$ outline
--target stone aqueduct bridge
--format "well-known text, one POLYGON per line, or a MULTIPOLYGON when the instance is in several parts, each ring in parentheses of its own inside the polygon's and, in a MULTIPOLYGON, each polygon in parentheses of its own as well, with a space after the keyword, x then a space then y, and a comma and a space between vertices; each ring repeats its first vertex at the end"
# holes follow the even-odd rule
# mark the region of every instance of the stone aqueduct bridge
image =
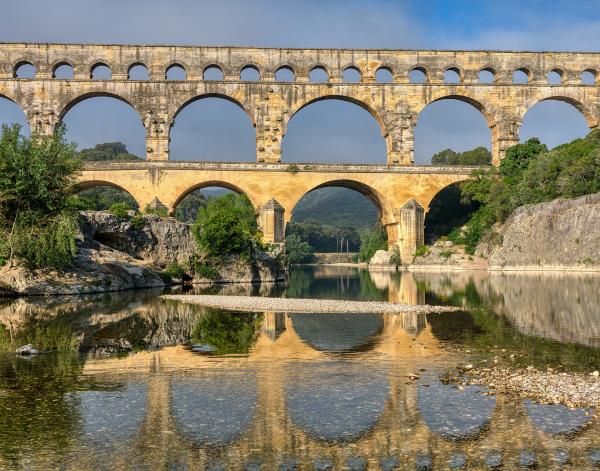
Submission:
POLYGON ((543 52, 449 51, 252 48, 9 43, 0 45, 0 94, 21 106, 34 133, 51 133, 67 112, 80 101, 97 96, 110 96, 124 101, 138 111, 146 131, 147 163, 91 165, 83 172, 81 186, 107 184, 121 187, 132 195, 142 207, 156 198, 170 210, 189 192, 204 186, 221 185, 247 194, 261 214, 261 223, 266 239, 280 243, 295 203, 308 191, 323 186, 346 186, 360 191, 377 203, 391 244, 399 244, 406 258, 423 239, 423 213, 436 193, 448 185, 466 178, 472 169, 413 167, 413 132, 419 113, 430 103, 445 99, 459 99, 479 109, 491 130, 493 163, 498 164, 506 148, 517 143, 520 124, 528 108, 543 100, 560 100, 570 103, 582 113, 591 129, 597 126, 600 114, 599 87, 581 83, 581 73, 590 72, 595 78, 600 70, 600 53, 543 52), (342 99, 364 107, 377 121, 387 145, 388 166, 305 165, 295 169, 281 162, 281 145, 289 120, 303 107, 323 99, 342 99), (256 130, 256 164, 230 164, 169 162, 169 132, 179 111, 192 101, 207 97, 221 97, 239 105, 248 115, 256 130), (129 70, 138 64, 147 67, 149 80, 129 80, 129 70), (16 78, 18 68, 24 64, 34 65, 37 74, 31 79, 16 78), (185 69, 186 80, 166 80, 166 72, 175 65, 185 69), (92 80, 93 72, 100 65, 108 66, 113 74, 109 80, 92 80), (325 83, 309 83, 309 73, 315 69, 325 70, 329 80, 325 83), (73 79, 54 79, 56 69, 64 64, 73 67, 73 79), (344 83, 343 72, 350 68, 360 73, 360 83, 344 83), (240 74, 246 67, 258 71, 258 81, 242 81, 240 74), (294 82, 278 82, 275 75, 283 68, 293 72, 294 82), (393 75, 392 83, 376 83, 376 73, 383 68, 393 75), (205 70, 215 67, 222 71, 222 80, 204 80, 205 70), (513 84, 513 73, 518 70, 528 75, 527 84, 513 84), (425 73, 425 83, 409 83, 413 69, 425 73), (448 69, 459 74, 459 83, 445 83, 444 74, 448 69), (493 83, 479 83, 479 73, 483 70, 493 73, 493 83), (551 71, 559 73, 562 83, 550 86, 546 76, 551 71))

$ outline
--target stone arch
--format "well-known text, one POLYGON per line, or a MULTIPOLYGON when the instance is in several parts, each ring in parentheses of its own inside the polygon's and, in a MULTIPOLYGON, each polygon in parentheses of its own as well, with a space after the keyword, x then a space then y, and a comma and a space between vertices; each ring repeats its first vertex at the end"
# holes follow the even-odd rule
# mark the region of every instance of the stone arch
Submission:
POLYGON ((492 80, 488 83, 493 84, 498 80, 498 72, 496 67, 492 65, 486 65, 478 70, 477 76, 476 79, 478 83, 487 83, 485 82, 481 82, 480 80, 480 76, 482 72, 486 72, 492 75, 492 80))
POLYGON ((0 100, 5 99, 10 102, 15 104, 22 114, 25 122, 31 130, 31 122, 30 117, 27 112, 27 105, 22 104, 14 97, 8 94, 5 90, 0 89, 0 100))
POLYGON ((258 81, 262 80, 262 76, 263 76, 261 69, 257 64, 253 63, 247 63, 241 67, 239 71, 240 80, 241 80, 241 76, 244 71, 247 70, 253 70, 257 72, 259 77, 257 81, 258 81))
POLYGON ((363 82, 364 78, 364 74, 360 67, 358 66, 354 63, 349 63, 340 68, 341 74, 343 81, 343 82, 350 83, 359 83, 363 82), (356 82, 347 82, 344 78, 344 76, 347 71, 353 71, 359 74, 359 80, 356 82))
POLYGON ((57 69, 63 66, 67 66, 71 68, 74 75, 75 68, 74 65, 70 62, 66 60, 62 60, 54 63, 52 67, 52 78, 56 78, 56 73, 57 69))
POLYGON ((207 98, 217 98, 224 99, 236 105, 244 111, 248 116, 253 127, 256 127, 256 123, 255 116, 249 111, 248 106, 237 99, 224 93, 202 93, 186 99, 183 103, 176 103, 169 109, 169 116, 171 116, 170 127, 172 127, 177 116, 185 107, 196 101, 207 98))
POLYGON ((260 207, 259 203, 251 192, 245 190, 240 185, 223 180, 208 180, 191 185, 176 197, 170 209, 174 211, 179 203, 188 195, 195 191, 210 187, 219 187, 228 189, 238 194, 247 196, 257 213, 260 207))
POLYGON ((17 61, 16 61, 13 67, 12 74, 13 74, 13 78, 18 78, 17 75, 19 68, 20 68, 25 65, 29 65, 33 67, 34 69, 34 79, 37 75, 39 68, 34 62, 29 59, 22 58, 17 61))
POLYGON ((557 84, 552 84, 554 85, 563 85, 566 79, 566 75, 565 70, 561 67, 556 67, 556 66, 551 68, 546 71, 546 80, 548 84, 551 84, 550 81, 550 74, 557 74, 559 78, 559 83, 557 84))
POLYGON ((102 90, 88 92, 74 97, 68 97, 68 101, 60 106, 60 112, 58 116, 59 118, 58 122, 60 122, 69 111, 76 105, 90 98, 105 97, 113 98, 125 103, 137 112, 143 125, 143 117, 140 111, 134 106, 130 100, 120 95, 102 90))
POLYGON ((464 81, 464 72, 462 68, 460 66, 456 65, 451 65, 443 68, 444 76, 444 82, 448 84, 454 84, 452 85, 462 84, 464 81), (445 76, 446 72, 452 72, 458 75, 458 82, 449 82, 447 81, 445 76))
POLYGON ((327 94, 309 100, 292 107, 289 117, 286 123, 286 127, 290 120, 300 111, 310 105, 317 102, 327 100, 339 100, 349 102, 358 106, 369 112, 379 125, 381 129, 381 133, 384 138, 388 135, 388 127, 379 111, 364 101, 356 98, 350 95, 330 94, 332 95, 327 94))
POLYGON ((416 64, 408 69, 408 76, 407 78, 410 83, 420 83, 418 82, 411 82, 411 75, 413 71, 417 71, 422 73, 425 77, 425 79, 423 83, 429 83, 431 80, 431 76, 428 69, 425 65, 421 64, 416 64))
POLYGON ((281 71, 287 70, 291 72, 295 81, 297 76, 296 71, 294 67, 288 64, 285 64, 278 66, 274 73, 274 77, 276 80, 277 73, 281 71))
POLYGON ((327 80, 324 82, 314 82, 317 83, 330 83, 333 75, 332 76, 332 71, 330 67, 326 65, 320 63, 311 67, 308 72, 307 77, 310 82, 310 76, 313 71, 321 70, 325 72, 327 76, 327 80))
POLYGON ((112 80, 113 70, 108 61, 101 59, 100 59, 93 62, 89 69, 89 78, 93 80, 93 74, 95 69, 99 67, 103 66, 108 68, 111 74, 111 79, 109 80, 112 80))
POLYGON ((516 68, 512 71, 510 79, 514 84, 514 75, 516 72, 520 72, 524 73, 527 77, 527 84, 531 83, 533 76, 532 69, 529 67, 525 66, 521 66, 516 68))
POLYGON ((429 100, 420 104, 415 111, 416 115, 420 114, 429 104, 448 99, 452 99, 464 102, 472 106, 482 114, 486 120, 488 127, 492 128, 496 125, 497 119, 496 117, 497 113, 490 104, 486 103, 482 100, 474 98, 463 90, 456 92, 450 92, 446 89, 432 93, 429 100))
POLYGON ((288 203, 289 212, 286 212, 286 221, 290 220, 294 209, 302 198, 313 191, 323 188, 330 187, 347 188, 359 192, 370 200, 377 208, 379 212, 379 220, 383 223, 388 222, 394 209, 387 207, 384 196, 371 186, 359 181, 346 179, 335 179, 333 180, 328 180, 309 188, 305 190, 301 189, 288 203))
POLYGON ((375 78, 375 82, 378 83, 392 83, 394 80, 395 74, 394 69, 390 66, 386 64, 380 64, 374 71, 373 77, 375 78), (390 78, 389 82, 381 81, 377 79, 377 76, 380 71, 389 73, 390 74, 390 78))
POLYGON ((150 76, 150 71, 148 67, 145 63, 138 61, 135 62, 131 63, 127 68, 127 79, 129 80, 133 80, 130 78, 130 74, 133 68, 138 66, 143 67, 146 71, 149 80, 150 76))
POLYGON ((599 125, 597 113, 593 109, 582 102, 579 98, 573 97, 563 93, 557 94, 553 89, 547 90, 543 89, 541 94, 539 94, 531 98, 525 103, 524 108, 520 116, 521 123, 525 115, 533 106, 540 102, 554 100, 564 102, 572 106, 580 112, 586 120, 590 129, 596 128, 599 125))
POLYGON ((221 64, 217 62, 211 62, 202 68, 202 80, 207 81, 215 81, 224 80, 225 78, 225 67, 221 64), (210 70, 211 69, 216 69, 220 71, 221 73, 221 79, 206 79, 205 76, 206 72, 210 70))
POLYGON ((108 187, 116 189, 125 192, 135 200, 140 210, 143 210, 142 201, 133 192, 118 184, 107 180, 86 180, 76 183, 71 189, 72 193, 77 193, 83 190, 98 187, 108 187))
POLYGON ((178 61, 170 63, 165 69, 164 78, 164 80, 169 80, 167 77, 169 70, 173 69, 174 68, 178 68, 182 69, 185 75, 185 80, 187 80, 188 74, 188 69, 187 65, 182 62, 176 62, 178 61))

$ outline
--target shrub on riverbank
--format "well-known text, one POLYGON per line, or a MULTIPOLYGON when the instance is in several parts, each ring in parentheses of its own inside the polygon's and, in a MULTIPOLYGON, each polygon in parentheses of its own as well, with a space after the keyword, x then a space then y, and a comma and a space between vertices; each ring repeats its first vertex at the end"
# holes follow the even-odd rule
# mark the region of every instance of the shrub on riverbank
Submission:
POLYGON ((360 231, 360 237, 361 243, 359 251, 359 261, 369 262, 377 250, 387 250, 387 240, 384 228, 381 226, 375 226, 374 228, 368 229, 364 229, 360 231))
POLYGON ((3 126, 0 138, 0 260, 11 261, 16 258, 33 267, 62 267, 68 265, 76 254, 75 237, 77 225, 77 211, 81 205, 79 199, 68 191, 75 184, 81 168, 81 160, 75 152, 75 146, 66 142, 64 138, 64 128, 60 128, 51 136, 33 136, 29 138, 20 134, 21 128, 17 124, 11 127, 3 126))
POLYGON ((600 191, 600 130, 594 130, 585 137, 557 147, 550 151, 537 139, 530 139, 526 143, 516 145, 508 149, 498 168, 475 172, 471 179, 461 185, 464 201, 473 201, 481 203, 480 208, 475 212, 462 230, 451 233, 450 240, 465 244, 467 253, 473 253, 480 240, 489 235, 494 224, 503 223, 518 206, 548 201, 558 198, 572 198, 600 191))

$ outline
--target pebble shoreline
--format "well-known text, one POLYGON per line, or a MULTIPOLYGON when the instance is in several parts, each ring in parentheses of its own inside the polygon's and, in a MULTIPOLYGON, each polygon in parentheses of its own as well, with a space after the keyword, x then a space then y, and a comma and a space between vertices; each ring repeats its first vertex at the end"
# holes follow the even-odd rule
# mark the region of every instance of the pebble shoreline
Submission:
POLYGON ((460 311, 461 308, 450 306, 412 305, 385 302, 367 301, 358 301, 311 299, 279 298, 244 296, 196 295, 164 295, 160 298, 208 307, 247 312, 274 311, 280 312, 309 313, 317 312, 322 313, 419 313, 425 314, 430 313, 453 312, 460 311))
POLYGON ((468 372, 471 377, 467 382, 471 384, 477 384, 489 387, 497 391, 515 393, 524 398, 529 398, 541 403, 552 404, 563 404, 570 408, 591 407, 600 407, 600 381, 597 375, 589 374, 556 372, 550 369, 546 371, 541 371, 532 367, 515 369, 497 367, 474 369, 468 372))

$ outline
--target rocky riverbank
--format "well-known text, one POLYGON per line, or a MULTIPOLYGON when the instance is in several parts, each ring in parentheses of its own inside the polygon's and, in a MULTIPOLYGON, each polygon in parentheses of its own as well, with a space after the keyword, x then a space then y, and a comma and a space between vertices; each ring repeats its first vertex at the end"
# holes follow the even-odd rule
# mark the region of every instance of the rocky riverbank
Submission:
POLYGON ((275 252, 266 253, 257 249, 251 260, 232 255, 223 257, 208 277, 193 272, 193 261, 197 256, 197 247, 189 225, 170 218, 147 215, 136 217, 119 218, 106 211, 81 212, 79 233, 76 240, 78 252, 71 266, 65 269, 32 269, 19 265, 0 268, 0 297, 12 295, 47 295, 92 293, 140 288, 164 287, 171 282, 160 273, 169 265, 175 263, 190 270, 188 282, 201 284, 216 283, 251 283, 284 281, 285 277, 284 266, 275 252))

